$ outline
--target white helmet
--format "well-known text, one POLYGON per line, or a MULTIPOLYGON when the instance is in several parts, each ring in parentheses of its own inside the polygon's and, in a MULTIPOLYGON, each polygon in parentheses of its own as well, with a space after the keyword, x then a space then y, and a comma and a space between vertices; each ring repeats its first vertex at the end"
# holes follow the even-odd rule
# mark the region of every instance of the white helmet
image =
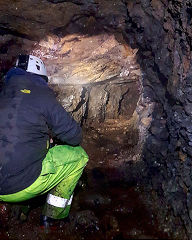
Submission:
POLYGON ((48 81, 46 67, 41 59, 35 56, 29 55, 19 55, 17 60, 16 63, 16 67, 18 67, 23 69, 29 72, 43 76, 47 78, 48 81))

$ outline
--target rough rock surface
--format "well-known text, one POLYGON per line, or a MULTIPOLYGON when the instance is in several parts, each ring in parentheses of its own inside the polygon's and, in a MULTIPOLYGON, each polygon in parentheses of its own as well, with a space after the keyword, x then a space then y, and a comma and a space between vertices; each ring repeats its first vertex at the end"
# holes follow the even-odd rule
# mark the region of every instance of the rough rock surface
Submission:
MULTIPOLYGON (((168 205, 172 207, 174 215, 183 222, 186 228, 186 232, 189 238, 191 237, 192 228, 190 216, 191 208, 191 174, 190 176, 191 160, 190 132, 191 124, 191 103, 189 99, 191 84, 191 36, 191 5, 190 1, 136 1, 135 3, 131 2, 127 2, 129 23, 127 26, 126 35, 131 45, 139 47, 138 61, 144 73, 143 84, 143 93, 148 102, 154 102, 154 108, 151 115, 152 120, 144 146, 143 151, 143 158, 148 170, 147 182, 150 175, 151 180, 151 187, 157 191, 160 198, 164 197, 168 205)), ((173 224, 169 224, 169 227, 174 229, 173 224)))
MULTIPOLYGON (((144 185, 147 191, 154 191, 154 197, 157 202, 163 202, 164 206, 159 217, 172 238, 178 238, 178 232, 182 233, 182 239, 190 239, 192 235, 192 180, 191 176, 192 158, 192 67, 191 63, 192 35, 192 5, 190 0, 115 0, 84 0, 64 1, 60 0, 40 1, 19 0, 15 1, 0 1, 0 66, 2 76, 14 61, 17 54, 21 52, 34 53, 42 57, 48 66, 52 86, 58 94, 58 98, 66 108, 78 121, 87 126, 91 127, 91 136, 87 135, 85 142, 90 141, 89 137, 101 140, 99 147, 102 156, 106 156, 105 152, 116 154, 110 163, 118 168, 123 161, 126 167, 123 174, 128 181, 135 181, 144 185), (116 144, 124 145, 125 149, 120 153, 116 144), (114 136, 114 141, 110 140, 110 136, 114 136), (133 133, 132 142, 129 137, 133 133), (105 145, 105 150, 100 149, 105 145)), ((117 179, 118 175, 111 173, 117 179)), ((156 204, 157 209, 161 206, 156 204)))
POLYGON ((135 59, 137 49, 135 50, 122 43, 119 43, 114 34, 104 32, 99 35, 90 36, 86 35, 74 34, 68 35, 64 37, 58 37, 50 36, 40 41, 32 50, 32 54, 39 56, 43 59, 48 67, 48 71, 50 82, 53 88, 58 94, 58 98, 67 111, 71 112, 77 121, 95 121, 100 122, 109 119, 116 119, 122 116, 130 118, 135 110, 139 95, 138 91, 139 85, 139 78, 141 74, 139 66, 136 62, 135 59))

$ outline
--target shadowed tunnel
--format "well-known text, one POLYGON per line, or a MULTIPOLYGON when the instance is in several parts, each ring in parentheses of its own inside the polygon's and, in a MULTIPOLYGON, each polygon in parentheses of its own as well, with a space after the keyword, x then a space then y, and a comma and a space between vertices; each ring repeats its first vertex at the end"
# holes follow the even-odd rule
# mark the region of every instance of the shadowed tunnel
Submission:
POLYGON ((82 126, 84 133, 83 146, 90 158, 89 162, 77 188, 70 215, 70 223, 62 223, 53 236, 42 236, 38 231, 37 223, 43 199, 32 201, 33 208, 26 222, 21 225, 15 216, 15 206, 5 205, 2 209, 1 218, 2 226, 0 230, 3 239, 107 239, 192 239, 192 181, 191 177, 192 135, 192 91, 191 44, 192 30, 191 20, 192 6, 190 0, 120 0, 116 1, 86 0, 65 1, 61 0, 39 1, 34 0, 16 1, 0 1, 0 54, 1 86, 5 74, 14 63, 18 54, 23 53, 32 54, 41 58, 46 64, 49 76, 49 83, 57 95, 58 99, 64 107, 82 126))

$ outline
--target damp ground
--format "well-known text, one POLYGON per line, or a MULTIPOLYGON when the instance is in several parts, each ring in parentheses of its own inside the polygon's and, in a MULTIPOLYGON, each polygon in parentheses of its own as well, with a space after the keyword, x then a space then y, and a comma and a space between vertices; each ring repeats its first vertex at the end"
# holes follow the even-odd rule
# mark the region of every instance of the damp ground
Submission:
POLYGON ((80 190, 77 194, 71 209, 70 218, 69 222, 61 222, 51 233, 45 234, 39 227, 39 217, 41 213, 41 208, 39 205, 31 211, 26 222, 21 223, 14 217, 10 218, 8 225, 1 229, 0 239, 4 240, 8 239, 13 240, 24 240, 33 239, 44 240, 42 239, 53 240, 66 239, 70 240, 87 239, 109 240, 114 239, 114 240, 127 239, 167 239, 168 237, 165 233, 158 230, 158 223, 151 209, 147 209, 143 198, 139 190, 134 187, 117 184, 113 184, 97 186, 97 188, 80 190))
POLYGON ((129 156, 133 155, 134 144, 137 140, 137 132, 133 131, 130 139, 127 139, 126 131, 117 131, 109 137, 98 130, 90 129, 85 131, 85 136, 83 145, 89 155, 90 159, 89 163, 76 189, 69 218, 68 221, 60 221, 50 233, 45 233, 39 226, 39 218, 41 214, 41 209, 45 200, 45 196, 35 199, 30 202, 32 208, 26 221, 22 216, 18 219, 20 215, 19 206, 7 204, 1 206, 1 217, 0 240, 26 240, 30 239, 37 240, 81 240, 116 240, 139 239, 168 239, 168 235, 159 225, 156 213, 149 206, 146 194, 133 179, 125 176, 126 172, 124 168, 128 167, 125 160, 123 166, 123 156, 129 156))

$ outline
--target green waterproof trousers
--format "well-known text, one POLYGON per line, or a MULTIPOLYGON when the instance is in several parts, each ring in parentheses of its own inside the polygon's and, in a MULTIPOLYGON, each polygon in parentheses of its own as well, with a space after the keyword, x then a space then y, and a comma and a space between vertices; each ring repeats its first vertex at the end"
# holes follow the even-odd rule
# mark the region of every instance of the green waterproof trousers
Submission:
POLYGON ((66 145, 59 145, 50 149, 42 163, 42 170, 40 175, 37 179, 32 185, 25 189, 16 193, 7 195, 0 195, 0 201, 9 202, 18 202, 25 201, 48 192, 47 201, 45 205, 43 210, 43 214, 47 216, 55 219, 59 219, 64 218, 68 216, 73 196, 73 192, 78 181, 88 160, 88 156, 81 146, 75 147, 66 145))

